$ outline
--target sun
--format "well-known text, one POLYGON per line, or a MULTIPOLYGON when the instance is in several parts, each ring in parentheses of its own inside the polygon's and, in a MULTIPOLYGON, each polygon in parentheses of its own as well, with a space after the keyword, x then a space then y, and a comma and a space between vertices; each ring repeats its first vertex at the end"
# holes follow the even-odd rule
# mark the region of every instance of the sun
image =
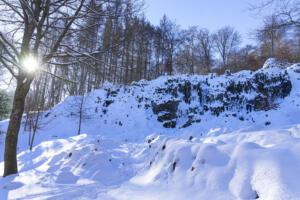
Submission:
POLYGON ((25 71, 29 73, 35 73, 39 68, 39 62, 37 58, 36 59, 33 55, 29 55, 25 57, 21 62, 21 64, 25 71))

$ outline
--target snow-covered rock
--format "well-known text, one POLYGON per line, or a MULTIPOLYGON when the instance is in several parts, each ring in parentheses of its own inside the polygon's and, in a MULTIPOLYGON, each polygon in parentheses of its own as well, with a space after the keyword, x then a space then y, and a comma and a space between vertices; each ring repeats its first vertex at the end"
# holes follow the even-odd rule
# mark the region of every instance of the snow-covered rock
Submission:
POLYGON ((263 69, 272 68, 280 68, 284 69, 290 66, 291 64, 286 61, 279 60, 275 58, 270 58, 266 60, 263 66, 263 69))

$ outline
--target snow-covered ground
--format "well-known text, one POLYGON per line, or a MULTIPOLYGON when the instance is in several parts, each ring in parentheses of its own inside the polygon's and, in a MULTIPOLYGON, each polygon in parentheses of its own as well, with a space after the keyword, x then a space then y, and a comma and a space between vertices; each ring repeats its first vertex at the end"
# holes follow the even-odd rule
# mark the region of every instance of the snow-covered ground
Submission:
MULTIPOLYGON (((104 88, 85 95, 83 114, 82 134, 77 136, 78 122, 78 106, 81 97, 70 97, 52 109, 43 113, 33 151, 28 150, 28 133, 22 129, 19 140, 19 174, 0 179, 0 199, 89 199, 112 200, 157 200, 168 199, 172 200, 227 199, 252 199, 275 200, 300 199, 300 113, 300 65, 294 65, 288 68, 287 73, 292 85, 292 90, 287 97, 274 100, 274 105, 271 110, 264 110, 248 112, 241 106, 244 102, 238 103, 217 116, 209 112, 195 114, 195 123, 182 127, 190 116, 186 111, 199 106, 196 91, 191 91, 191 102, 183 103, 184 96, 176 95, 176 101, 180 99, 175 128, 165 128, 149 106, 159 102, 163 102, 175 98, 171 94, 157 93, 157 88, 164 89, 165 83, 175 79, 183 81, 188 80, 192 83, 207 82, 206 89, 207 94, 223 92, 226 84, 233 80, 246 81, 254 74, 244 71, 237 74, 218 77, 211 76, 189 76, 163 77, 149 82, 141 81, 128 87, 118 87, 107 84, 104 88)), ((279 73, 286 74, 284 70, 276 68, 266 68, 256 73, 262 72, 272 76, 279 73)), ((4 135, 0 135, 0 171, 3 171, 3 151, 4 135)), ((253 98, 254 92, 244 94, 244 101, 253 98)), ((0 123, 1 129, 6 130, 7 120, 0 123)), ((220 107, 216 101, 208 104, 212 107, 220 107)))

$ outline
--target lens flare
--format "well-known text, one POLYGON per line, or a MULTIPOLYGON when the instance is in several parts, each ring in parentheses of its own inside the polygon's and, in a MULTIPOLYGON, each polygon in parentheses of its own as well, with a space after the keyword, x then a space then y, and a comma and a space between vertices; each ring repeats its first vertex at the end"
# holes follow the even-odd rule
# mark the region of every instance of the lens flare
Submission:
POLYGON ((38 59, 31 55, 29 55, 23 59, 21 63, 25 71, 29 73, 35 73, 39 68, 39 64, 38 59))

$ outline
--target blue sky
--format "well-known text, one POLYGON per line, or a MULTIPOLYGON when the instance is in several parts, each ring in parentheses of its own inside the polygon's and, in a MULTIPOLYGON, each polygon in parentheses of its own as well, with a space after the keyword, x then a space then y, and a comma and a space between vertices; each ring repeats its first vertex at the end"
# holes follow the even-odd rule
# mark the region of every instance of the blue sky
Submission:
POLYGON ((201 27, 207 28, 212 31, 216 30, 226 25, 234 26, 243 36, 244 43, 250 43, 254 42, 250 39, 249 32, 250 32, 259 27, 262 21, 262 16, 255 16, 254 13, 249 11, 249 4, 252 3, 259 2, 259 0, 145 0, 145 10, 147 18, 153 23, 157 25, 164 14, 166 14, 170 19, 174 20, 183 28, 187 28, 194 25, 201 27))

